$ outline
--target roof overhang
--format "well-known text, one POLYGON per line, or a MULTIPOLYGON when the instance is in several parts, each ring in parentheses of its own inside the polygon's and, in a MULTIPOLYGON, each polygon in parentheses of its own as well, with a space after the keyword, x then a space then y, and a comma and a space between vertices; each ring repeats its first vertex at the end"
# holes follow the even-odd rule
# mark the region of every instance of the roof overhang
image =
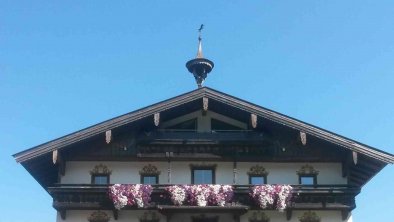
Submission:
POLYGON ((111 119, 81 130, 26 150, 13 155, 17 162, 22 163, 49 153, 55 150, 60 150, 66 148, 71 145, 104 133, 109 130, 113 130, 126 125, 161 112, 167 111, 203 98, 207 98, 235 109, 254 114, 261 118, 269 120, 306 133, 307 134, 335 144, 347 149, 364 155, 387 164, 394 164, 394 157, 393 155, 375 148, 350 139, 320 128, 271 110, 251 103, 229 95, 206 87, 203 87, 198 89, 169 99, 129 113, 111 119))

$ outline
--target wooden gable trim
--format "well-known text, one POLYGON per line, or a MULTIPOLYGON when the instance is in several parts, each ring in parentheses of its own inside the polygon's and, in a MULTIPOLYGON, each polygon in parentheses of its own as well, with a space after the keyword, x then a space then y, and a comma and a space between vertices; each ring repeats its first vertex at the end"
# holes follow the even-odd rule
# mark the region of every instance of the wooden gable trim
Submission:
POLYGON ((223 93, 206 87, 203 87, 181 95, 126 114, 103 122, 40 145, 13 155, 17 162, 23 162, 52 151, 56 149, 60 149, 72 144, 100 134, 112 129, 131 123, 135 121, 174 107, 202 98, 210 98, 217 101, 251 113, 255 113, 256 115, 306 133, 309 135, 325 140, 353 151, 356 151, 370 157, 386 163, 394 164, 394 155, 385 152, 328 131, 276 112, 251 103, 223 93))

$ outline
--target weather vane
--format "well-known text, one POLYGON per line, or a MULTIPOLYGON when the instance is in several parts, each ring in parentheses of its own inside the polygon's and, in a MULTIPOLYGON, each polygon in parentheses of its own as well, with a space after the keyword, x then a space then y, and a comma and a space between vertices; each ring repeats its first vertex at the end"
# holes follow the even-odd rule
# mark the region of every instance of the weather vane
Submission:
POLYGON ((199 29, 198 28, 199 36, 199 40, 201 40, 201 32, 204 27, 204 26, 202 23, 199 29))
POLYGON ((186 66, 189 72, 192 73, 196 81, 198 88, 201 88, 208 74, 209 73, 210 73, 214 66, 213 62, 203 57, 202 48, 202 42, 201 33, 204 26, 202 23, 200 27, 198 30, 199 34, 198 39, 198 49, 197 53, 196 58, 195 58, 191 60, 186 63, 186 66))

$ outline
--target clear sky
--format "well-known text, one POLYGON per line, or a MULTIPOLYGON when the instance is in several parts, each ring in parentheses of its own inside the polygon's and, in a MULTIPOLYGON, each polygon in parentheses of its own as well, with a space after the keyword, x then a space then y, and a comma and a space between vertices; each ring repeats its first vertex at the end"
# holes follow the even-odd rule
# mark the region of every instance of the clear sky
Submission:
MULTIPOLYGON (((194 80, 185 67, 185 62, 195 56, 197 45, 197 29, 204 22, 203 41, 204 55, 216 63, 206 82, 207 86, 249 101, 389 152, 394 154, 394 1, 390 0, 338 0, 282 1, 272 0, 250 1, 112 1, 34 1, 0 0, 0 172, 1 178, 0 189, 2 193, 0 222, 40 221, 44 222, 55 221, 55 211, 51 206, 51 198, 11 155, 15 153, 105 120, 192 90, 196 88, 194 80)), ((353 212, 355 222, 392 221, 394 176, 394 167, 389 165, 368 183, 357 198, 357 208, 353 212)))

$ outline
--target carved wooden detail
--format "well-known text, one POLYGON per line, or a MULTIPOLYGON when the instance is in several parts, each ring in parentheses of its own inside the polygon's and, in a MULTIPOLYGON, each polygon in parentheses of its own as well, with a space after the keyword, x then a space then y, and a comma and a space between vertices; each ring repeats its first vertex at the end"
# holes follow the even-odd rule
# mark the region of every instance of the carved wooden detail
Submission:
POLYGON ((307 137, 305 132, 300 131, 300 138, 302 145, 304 145, 305 146, 307 142, 307 137))
POLYGON ((263 212, 254 212, 250 218, 249 217, 249 222, 269 222, 270 220, 270 218, 263 212))
POLYGON ((297 174, 300 175, 316 175, 320 172, 316 170, 313 168, 314 167, 307 164, 303 166, 302 166, 298 172, 297 170, 297 174))
POLYGON ((265 170, 265 168, 264 167, 259 165, 255 165, 254 167, 253 165, 247 173, 249 175, 255 175, 255 176, 259 175, 264 176, 268 175, 269 172, 265 170))
POLYGON ((191 216, 192 220, 192 222, 218 222, 219 220, 219 216, 208 216, 204 214, 201 214, 197 216, 191 216))
POLYGON ((305 212, 300 218, 299 216, 299 221, 302 222, 320 222, 321 219, 320 218, 316 213, 311 211, 309 211, 305 212))
POLYGON ((357 165, 358 160, 358 156, 357 152, 353 151, 352 154, 353 161, 354 165, 357 165))
POLYGON ((253 128, 256 128, 257 126, 257 115, 255 114, 251 114, 251 124, 253 128))
POLYGON ((91 222, 107 222, 111 219, 110 218, 105 212, 101 211, 95 211, 88 217, 88 221, 91 222))
POLYGON ((155 113, 154 116, 154 122, 155 126, 159 126, 160 120, 160 113, 155 113))
POLYGON ((147 212, 145 212, 139 219, 140 222, 159 222, 160 220, 160 219, 155 212, 149 211, 147 212))
POLYGON ((112 132, 113 131, 109 130, 105 132, 105 137, 107 145, 108 144, 111 142, 112 136, 112 132))
POLYGON ((203 97, 203 111, 207 112, 208 108, 208 100, 209 102, 208 98, 203 97))
POLYGON ((91 175, 100 174, 108 174, 108 175, 112 173, 112 171, 108 169, 108 167, 102 164, 98 164, 100 165, 96 165, 93 169, 93 170, 90 171, 91 175))
POLYGON ((145 166, 138 172, 142 175, 159 175, 161 173, 157 168, 156 166, 149 164, 145 166))
POLYGON ((52 153, 52 159, 54 166, 58 161, 58 150, 54 150, 52 153))

